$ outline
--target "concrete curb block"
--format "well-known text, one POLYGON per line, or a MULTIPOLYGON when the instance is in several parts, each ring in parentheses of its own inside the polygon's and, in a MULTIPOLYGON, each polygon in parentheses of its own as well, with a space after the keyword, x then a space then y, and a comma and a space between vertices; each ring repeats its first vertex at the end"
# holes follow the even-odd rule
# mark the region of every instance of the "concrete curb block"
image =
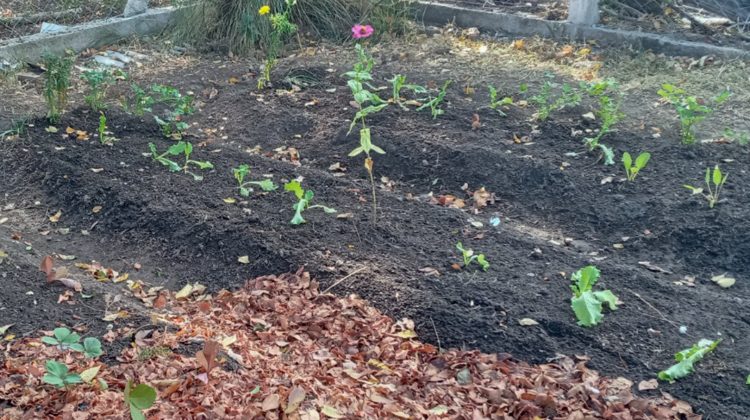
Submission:
POLYGON ((416 20, 427 24, 440 26, 451 22, 462 27, 476 27, 481 30, 505 33, 512 35, 527 36, 537 35, 558 40, 573 40, 577 41, 596 40, 600 45, 621 46, 629 45, 635 48, 652 51, 669 55, 699 57, 710 55, 726 58, 750 58, 750 51, 736 48, 718 46, 697 42, 676 40, 668 37, 645 32, 628 31, 594 26, 578 25, 562 21, 549 21, 534 17, 464 8, 463 7, 423 1, 418 1, 415 6, 416 20))
POLYGON ((42 55, 48 52, 54 54, 62 54, 66 50, 82 51, 86 49, 111 44, 134 35, 148 35, 162 32, 172 21, 175 16, 176 9, 170 7, 166 8, 151 9, 142 14, 127 18, 119 17, 95 21, 71 27, 67 31, 50 34, 37 34, 13 40, 0 46, 0 63, 6 61, 10 63, 21 62, 38 62, 42 55))

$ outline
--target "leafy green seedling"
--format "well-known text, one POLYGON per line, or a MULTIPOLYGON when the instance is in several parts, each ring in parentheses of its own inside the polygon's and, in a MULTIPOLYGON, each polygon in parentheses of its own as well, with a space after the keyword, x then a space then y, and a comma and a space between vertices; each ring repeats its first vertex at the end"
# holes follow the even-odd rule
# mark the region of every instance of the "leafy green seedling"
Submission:
POLYGON ((134 387, 133 386, 132 381, 127 381, 124 393, 125 402, 129 409, 132 420, 146 420, 146 416, 142 412, 152 407, 156 400, 157 396, 155 389, 145 384, 140 384, 134 387))
POLYGON ((146 91, 133 82, 131 89, 133 96, 132 105, 124 97, 121 102, 123 109, 127 112, 138 116, 142 116, 147 112, 152 112, 152 108, 155 103, 154 98, 146 93, 146 91))
POLYGON ((670 84, 663 84, 661 89, 657 92, 664 100, 674 106, 680 120, 682 144, 692 144, 696 142, 695 126, 702 121, 709 115, 715 111, 712 105, 715 106, 725 102, 731 95, 727 89, 711 100, 712 104, 707 101, 688 94, 685 90, 670 84))
POLYGON ((601 122, 601 126, 595 137, 591 138, 586 138, 585 142, 591 152, 598 148, 603 154, 605 161, 605 165, 614 165, 614 151, 608 146, 601 143, 601 139, 607 134, 613 131, 613 127, 623 119, 624 115, 620 110, 623 96, 618 84, 614 79, 610 79, 602 81, 588 84, 582 83, 580 87, 599 102, 599 108, 594 112, 601 122))
POLYGON ((245 182, 245 178, 250 174, 250 168, 248 164, 243 164, 238 167, 233 169, 234 176, 238 183, 240 195, 247 198, 253 190, 252 186, 259 186, 263 191, 268 192, 275 191, 278 187, 269 179, 265 179, 261 181, 249 181, 245 182))
POLYGON ((445 98, 447 93, 447 89, 452 82, 453 81, 449 80, 444 83, 439 92, 437 96, 433 98, 430 94, 429 100, 416 110, 419 111, 430 108, 433 119, 435 119, 439 116, 444 114, 446 112, 439 107, 443 102, 445 98))
POLYGON ((610 310, 617 310, 617 297, 609 290, 593 292, 593 288, 600 276, 600 272, 596 266, 587 266, 575 272, 571 278, 574 284, 570 286, 574 294, 571 299, 571 306, 578 320, 578 325, 586 327, 590 327, 596 325, 603 319, 602 310, 602 304, 607 303, 610 310))
POLYGON ((497 89, 493 86, 488 86, 490 98, 490 108, 498 112, 502 116, 506 116, 501 107, 512 105, 514 102, 512 97, 507 97, 499 98, 497 89))
POLYGON ((304 190, 301 186, 300 181, 294 180, 285 184, 284 187, 285 191, 293 192, 295 195, 298 201, 293 207, 295 214, 293 218, 290 222, 293 225, 297 225, 307 223, 301 214, 306 210, 316 208, 321 208, 324 212, 329 214, 336 213, 336 210, 322 205, 310 205, 311 202, 314 196, 314 192, 310 190, 304 190))
POLYGON ((721 341, 721 339, 713 341, 706 339, 701 339, 698 343, 689 348, 676 353, 674 357, 677 363, 665 370, 658 373, 658 378, 664 381, 673 382, 687 376, 694 371, 694 364, 704 358, 708 353, 712 352, 721 341))
POLYGON ((148 143, 153 159, 168 167, 173 172, 183 171, 192 176, 197 181, 203 180, 203 176, 190 171, 190 165, 195 166, 202 170, 215 168, 209 161, 198 161, 190 159, 193 149, 192 143, 180 141, 167 149, 167 151, 161 154, 157 151, 156 146, 152 143, 148 143), (167 157, 168 156, 179 156, 183 154, 185 161, 183 166, 167 157))
POLYGON ((91 337, 86 337, 83 342, 83 347, 82 351, 86 357, 92 358, 92 359, 100 356, 103 354, 101 342, 97 338, 91 337))
POLYGON ((179 90, 173 87, 164 85, 153 85, 151 88, 152 93, 157 96, 158 102, 163 103, 171 107, 165 114, 164 118, 154 115, 154 119, 160 127, 163 135, 168 138, 177 140, 181 140, 185 131, 190 127, 184 120, 184 116, 192 114, 195 110, 193 106, 194 99, 192 95, 182 95, 179 90))
POLYGON ((488 271, 490 265, 486 258, 484 254, 475 254, 473 250, 464 248, 461 242, 457 242, 456 248, 462 253, 463 263, 463 268, 468 268, 471 264, 471 263, 475 262, 481 267, 483 271, 488 271))
POLYGON ((708 202, 711 209, 720 201, 720 194, 729 174, 723 174, 718 165, 716 165, 712 172, 710 168, 706 169, 705 181, 707 193, 702 188, 686 185, 683 186, 690 190, 695 195, 702 195, 708 202))
POLYGON ((56 328, 53 332, 54 337, 50 337, 48 336, 42 337, 41 341, 46 344, 56 346, 63 350, 65 349, 69 349, 80 352, 84 352, 84 347, 79 343, 80 339, 80 335, 66 328, 62 327, 60 328, 56 328))
POLYGON ((628 152, 624 152, 622 157, 622 161, 626 171, 628 181, 634 181, 638 175, 641 170, 645 168, 649 161, 651 156, 649 152, 644 152, 638 155, 634 163, 632 157, 628 152))
POLYGON ((89 89, 89 93, 84 98, 86 103, 96 112, 106 109, 106 105, 104 101, 106 97, 107 91, 111 85, 115 83, 117 79, 123 79, 127 77, 125 73, 120 70, 98 69, 84 71, 81 75, 81 79, 87 82, 89 89))
POLYGON ((414 84, 406 84, 406 76, 398 74, 388 81, 392 84, 393 94, 391 101, 394 103, 399 105, 403 110, 408 110, 408 107, 403 103, 403 99, 401 96, 401 92, 404 88, 412 91, 416 94, 423 94, 427 93, 427 89, 422 86, 414 84))
POLYGON ((82 378, 77 374, 69 373, 68 367, 64 364, 52 360, 48 360, 45 365, 46 371, 45 375, 43 377, 43 382, 54 386, 58 388, 64 388, 69 385, 82 383, 82 378))
POLYGON ((581 103, 581 93, 576 89, 567 84, 563 84, 558 95, 554 95, 555 91, 559 86, 551 80, 552 75, 547 75, 548 80, 545 81, 539 93, 529 98, 532 103, 536 104, 538 109, 535 117, 540 121, 544 121, 548 119, 552 112, 575 106, 581 103))
POLYGON ((111 144, 117 139, 108 135, 112 133, 110 133, 106 130, 108 129, 106 115, 102 112, 100 115, 99 119, 98 132, 99 140, 101 144, 111 144))

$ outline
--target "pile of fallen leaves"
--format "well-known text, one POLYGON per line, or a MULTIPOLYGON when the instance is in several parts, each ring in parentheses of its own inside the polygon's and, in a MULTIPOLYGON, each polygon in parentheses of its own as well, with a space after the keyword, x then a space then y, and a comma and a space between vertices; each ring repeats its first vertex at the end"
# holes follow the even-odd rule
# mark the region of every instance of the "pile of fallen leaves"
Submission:
POLYGON ((344 298, 318 293, 318 285, 304 272, 276 277, 269 276, 250 281, 242 290, 180 300, 165 291, 166 301, 151 315, 151 326, 115 329, 103 337, 105 342, 125 333, 133 340, 111 366, 41 342, 39 338, 29 338, 6 344, 0 369, 0 415, 4 418, 128 418, 122 391, 128 381, 148 384, 158 391, 157 403, 145 414, 153 419, 217 418, 320 419, 439 418, 508 419, 559 418, 573 419, 698 418, 687 404, 664 394, 658 399, 642 399, 632 395, 630 380, 604 378, 585 367, 585 361, 563 358, 552 364, 531 366, 501 354, 486 354, 475 351, 442 350, 417 340, 412 321, 393 321, 354 296, 344 298), (73 373, 99 367, 96 378, 62 391, 42 382, 45 361, 52 359, 65 363, 73 373))

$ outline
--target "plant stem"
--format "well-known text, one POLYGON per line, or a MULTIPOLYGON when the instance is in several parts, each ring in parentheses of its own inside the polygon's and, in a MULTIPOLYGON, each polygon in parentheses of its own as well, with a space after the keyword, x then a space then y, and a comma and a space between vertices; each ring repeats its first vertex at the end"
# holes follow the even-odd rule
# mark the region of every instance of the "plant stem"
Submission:
POLYGON ((372 196, 373 218, 373 225, 377 224, 377 208, 376 193, 374 179, 372 170, 368 170, 368 172, 371 184, 372 196))

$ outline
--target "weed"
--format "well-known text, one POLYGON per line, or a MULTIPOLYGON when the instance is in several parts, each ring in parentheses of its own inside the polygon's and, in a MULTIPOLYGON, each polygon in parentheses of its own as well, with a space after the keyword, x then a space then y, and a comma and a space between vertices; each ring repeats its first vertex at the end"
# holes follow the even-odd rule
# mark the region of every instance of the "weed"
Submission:
POLYGON ((750 133, 746 132, 737 132, 728 128, 724 130, 723 135, 726 139, 733 141, 743 146, 750 144, 750 133))
POLYGON ((513 104, 514 102, 512 97, 507 97, 499 98, 498 92, 495 86, 488 86, 490 98, 490 108, 498 112, 502 116, 506 116, 505 112, 503 112, 502 107, 508 106, 513 104))
POLYGON ((574 284, 570 286, 574 294, 571 299, 571 306, 578 320, 578 325, 588 327, 598 324, 603 319, 602 310, 602 304, 607 303, 610 310, 617 310, 617 297, 609 290, 595 292, 592 290, 600 276, 600 271, 594 266, 587 266, 575 272, 571 277, 574 284))
POLYGON ((184 95, 176 88, 165 85, 153 85, 151 88, 152 93, 157 96, 156 101, 164 104, 169 107, 164 116, 164 118, 154 115, 156 121, 165 137, 177 140, 181 140, 185 131, 190 126, 182 120, 184 116, 192 114, 195 110, 193 106, 194 99, 192 95, 184 95))
POLYGON ((473 250, 464 248, 461 242, 457 242, 456 248, 462 253, 463 263, 463 267, 468 268, 474 261, 481 267, 484 272, 488 271, 490 265, 486 258, 484 254, 475 254, 473 250))
POLYGON ((101 144, 112 144, 116 139, 115 137, 108 135, 111 134, 108 130, 107 121, 106 115, 101 111, 99 119, 98 132, 99 139, 101 144))
MULTIPOLYGON (((704 100, 688 94, 685 90, 670 84, 664 84, 657 92, 663 99, 674 106, 680 120, 682 143, 687 145, 696 143, 695 125, 701 122, 714 111, 711 104, 704 100)), ((715 106, 724 102, 730 97, 730 92, 726 90, 710 101, 715 106)))
POLYGON ((167 151, 161 154, 157 151, 156 146, 152 143, 148 143, 153 159, 168 167, 170 171, 175 172, 183 171, 192 176, 197 181, 203 180, 203 176, 189 171, 191 164, 201 170, 214 169, 213 165, 208 161, 198 161, 190 159, 193 149, 193 145, 188 142, 180 141, 167 149, 167 151), (180 164, 168 158, 168 156, 180 156, 184 156, 184 164, 180 164))
POLYGON ((86 103, 95 111, 100 111, 106 109, 105 100, 107 91, 111 85, 115 83, 117 79, 126 77, 125 73, 119 70, 99 69, 97 70, 90 70, 84 71, 81 75, 81 79, 87 82, 89 88, 89 92, 84 98, 86 103))
POLYGON ((416 94, 423 94, 427 93, 427 89, 422 86, 414 84, 406 84, 406 76, 398 74, 388 81, 392 84, 392 97, 391 101, 396 104, 400 106, 404 110, 408 110, 407 106, 404 103, 401 96, 401 92, 404 88, 410 90, 416 94))
POLYGON ((53 360, 48 360, 45 365, 46 372, 43 378, 43 382, 50 384, 58 388, 66 388, 70 385, 82 383, 82 379, 79 374, 70 373, 68 368, 65 364, 57 362, 53 360))
POLYGON ((447 93, 447 89, 452 82, 453 81, 449 80, 444 83, 437 96, 433 97, 430 95, 427 102, 418 108, 417 107, 417 111, 420 111, 429 107, 430 108, 433 119, 436 119, 439 115, 443 115, 445 111, 439 107, 443 102, 447 93))
POLYGON ((0 132, 0 140, 7 138, 5 137, 20 136, 24 134, 28 131, 28 125, 30 120, 29 116, 12 121, 11 128, 3 132, 0 132))
POLYGON ((310 190, 304 190, 301 186, 300 181, 294 180, 285 184, 284 187, 285 191, 293 192, 295 195, 298 201, 293 207, 295 214, 293 218, 290 222, 293 225, 297 225, 307 223, 301 214, 306 210, 317 208, 321 208, 326 213, 331 214, 336 212, 336 210, 322 205, 310 205, 311 202, 314 196, 314 192, 310 190))
POLYGON ((720 194, 728 177, 728 173, 724 175, 717 164, 713 170, 707 167, 705 177, 706 191, 702 188, 686 185, 683 186, 690 190, 695 195, 703 195, 708 202, 711 209, 720 201, 720 194))
MULTIPOLYGON (((544 83, 539 93, 529 98, 532 103, 536 104, 538 109, 535 117, 540 121, 544 121, 548 119, 552 112, 558 111, 562 109, 579 105, 582 99, 579 91, 567 84, 563 84, 561 87, 556 83, 551 80, 552 75, 547 75, 547 79, 544 83), (557 87, 561 88, 559 94, 556 94, 557 87)), ((522 85, 521 92, 528 92, 528 86, 522 85)))
POLYGON ((620 110, 622 99, 622 94, 616 81, 612 79, 601 81, 588 84, 582 83, 581 88, 598 101, 599 108, 594 112, 601 122, 601 126, 595 137, 591 138, 586 138, 585 142, 590 151, 594 151, 597 147, 601 150, 604 156, 606 165, 610 165, 614 164, 614 151, 609 147, 600 142, 603 136, 613 131, 611 128, 623 119, 624 115, 620 110))
POLYGON ((155 101, 151 95, 147 95, 146 91, 136 84, 134 82, 131 86, 131 90, 133 94, 133 101, 131 105, 124 97, 121 103, 124 110, 129 113, 139 116, 143 116, 147 112, 152 112, 152 108, 155 103, 155 101))
POLYGON ((260 42, 265 50, 266 56, 263 73, 258 80, 258 89, 264 88, 270 81, 270 73, 277 60, 281 49, 286 39, 297 31, 297 26, 290 21, 291 17, 292 7, 296 5, 297 0, 285 0, 285 6, 281 12, 271 13, 271 6, 267 5, 260 6, 258 13, 262 16, 267 16, 270 22, 271 30, 266 42, 260 42))
POLYGON ((260 181, 249 181, 245 182, 245 178, 250 174, 250 168, 248 164, 243 164, 238 167, 233 169, 233 174, 238 183, 240 195, 247 198, 253 190, 252 187, 254 185, 260 187, 263 191, 268 192, 275 191, 278 187, 271 180, 267 179, 260 181))
POLYGON ((694 371, 694 364, 704 358, 704 356, 713 351, 721 341, 721 339, 713 341, 711 340, 703 339, 690 348, 683 350, 675 354, 674 358, 677 363, 665 370, 658 373, 658 378, 664 381, 674 382, 676 380, 687 376, 694 371))
POLYGON ((44 74, 44 97, 48 107, 48 112, 47 116, 51 124, 58 123, 68 101, 68 90, 70 87, 70 77, 73 64, 73 57, 69 56, 60 57, 50 54, 45 54, 43 59, 46 70, 44 74))
POLYGON ((155 389, 145 384, 133 385, 132 381, 127 381, 124 391, 124 399, 126 404, 129 408, 131 420, 146 420, 146 416, 142 412, 152 407, 156 400, 157 394, 155 389))
POLYGON ((624 152, 622 157, 622 161, 626 171, 627 179, 630 181, 634 181, 641 170, 645 168, 649 161, 651 156, 649 152, 644 152, 638 155, 634 163, 632 157, 628 152, 624 152))

